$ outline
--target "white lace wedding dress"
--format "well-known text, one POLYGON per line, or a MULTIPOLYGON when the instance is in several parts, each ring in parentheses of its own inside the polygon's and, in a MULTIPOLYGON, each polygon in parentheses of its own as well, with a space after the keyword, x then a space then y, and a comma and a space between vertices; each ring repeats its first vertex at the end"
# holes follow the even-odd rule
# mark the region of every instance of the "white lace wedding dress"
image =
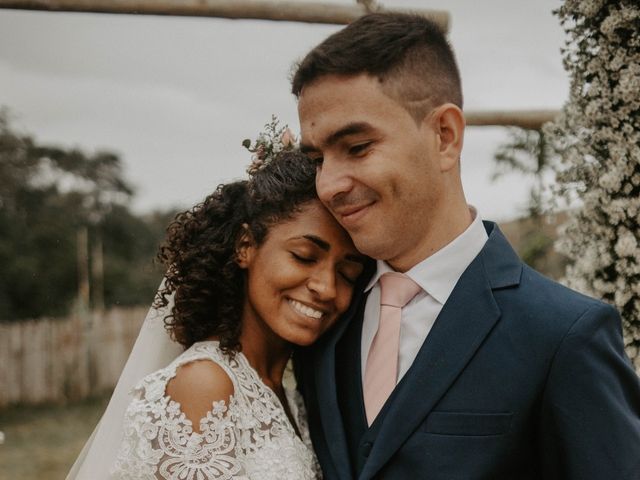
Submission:
POLYGON ((321 478, 320 469, 311 445, 302 398, 296 388, 285 388, 288 403, 301 436, 297 435, 275 393, 264 384, 241 352, 232 360, 219 349, 218 342, 206 341, 195 344, 173 361, 170 365, 147 376, 134 388, 134 398, 127 409, 124 422, 124 438, 111 473, 114 479, 141 479, 220 480, 224 479, 301 480, 321 478), (234 392, 228 403, 224 401, 214 402, 211 409, 200 422, 200 433, 194 432, 191 423, 181 411, 180 405, 165 394, 167 382, 176 375, 177 368, 192 361, 208 359, 221 366, 232 380, 234 392))

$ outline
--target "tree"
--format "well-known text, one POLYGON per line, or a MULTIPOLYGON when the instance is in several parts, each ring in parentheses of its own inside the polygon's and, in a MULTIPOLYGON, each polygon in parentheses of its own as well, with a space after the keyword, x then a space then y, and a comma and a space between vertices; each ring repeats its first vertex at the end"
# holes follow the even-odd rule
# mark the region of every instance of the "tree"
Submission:
POLYGON ((133 214, 125 207, 119 206, 114 208, 106 215, 101 227, 101 234, 104 239, 105 261, 105 287, 104 298, 106 306, 117 306, 151 304, 155 292, 159 285, 163 272, 162 267, 154 262, 153 258, 167 226, 176 214, 175 210, 157 211, 141 217, 133 214))
POLYGON ((553 172, 553 163, 556 159, 554 150, 541 130, 510 128, 509 139, 505 144, 499 146, 494 155, 495 164, 492 180, 508 175, 518 175, 533 179, 533 183, 530 188, 526 217, 517 221, 518 229, 518 238, 517 247, 518 253, 527 264, 553 278, 558 278, 564 270, 568 259, 554 251, 555 236, 552 228, 558 219, 551 212, 551 204, 549 182, 553 172))
MULTIPOLYGON (((128 206, 134 191, 124 177, 121 162, 117 155, 105 151, 89 154, 79 150, 38 144, 32 137, 18 133, 11 128, 8 111, 0 109, 0 247, 0 320, 16 320, 41 316, 66 314, 75 299, 78 288, 77 261, 78 229, 86 229, 91 244, 105 246, 105 256, 104 288, 109 293, 107 304, 149 303, 162 275, 152 267, 153 254, 162 235, 156 225, 132 214, 128 206)), ((94 248, 94 263, 98 251, 94 248)))
POLYGON ((494 180, 512 173, 520 174, 533 179, 535 183, 531 186, 529 194, 528 215, 538 218, 546 209, 543 197, 547 187, 545 183, 545 175, 551 172, 554 152, 542 131, 516 128, 510 128, 509 133, 509 140, 498 148, 493 156, 496 163, 492 177, 494 180))
POLYGON ((555 170, 561 193, 574 200, 576 207, 564 229, 559 247, 572 261, 566 272, 566 281, 570 286, 614 304, 622 314, 627 351, 640 371, 640 95, 640 4, 635 0, 567 0, 556 12, 569 37, 563 52, 565 68, 571 76, 570 98, 557 120, 544 129, 562 158, 555 170))

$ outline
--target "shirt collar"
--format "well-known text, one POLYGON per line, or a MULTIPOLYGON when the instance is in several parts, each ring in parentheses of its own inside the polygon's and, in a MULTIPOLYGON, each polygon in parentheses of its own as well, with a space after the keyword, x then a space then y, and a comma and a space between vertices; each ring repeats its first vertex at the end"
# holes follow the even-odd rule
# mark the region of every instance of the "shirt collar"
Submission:
MULTIPOLYGON (((474 207, 470 207, 473 218, 472 222, 465 231, 448 244, 407 271, 406 275, 416 282, 421 288, 441 304, 445 303, 463 273, 469 265, 482 249, 488 238, 480 216, 474 207)), ((378 281, 383 274, 394 270, 384 261, 377 260, 375 273, 364 291, 370 290, 378 281)))

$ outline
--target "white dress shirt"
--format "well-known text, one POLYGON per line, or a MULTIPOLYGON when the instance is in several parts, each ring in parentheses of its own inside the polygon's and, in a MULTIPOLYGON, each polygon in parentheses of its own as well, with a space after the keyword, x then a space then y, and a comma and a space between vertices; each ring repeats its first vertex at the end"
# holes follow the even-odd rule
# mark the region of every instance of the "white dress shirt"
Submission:
MULTIPOLYGON (((423 289, 402 309, 397 382, 405 375, 415 359, 420 348, 423 344, 445 303, 465 270, 482 249, 488 238, 480 217, 472 206, 473 221, 465 231, 448 244, 405 273, 423 289)), ((379 324, 380 302, 380 288, 379 279, 383 274, 394 270, 386 262, 378 260, 376 272, 364 291, 371 291, 367 299, 365 307, 361 340, 361 370, 363 383, 367 356, 379 324)))

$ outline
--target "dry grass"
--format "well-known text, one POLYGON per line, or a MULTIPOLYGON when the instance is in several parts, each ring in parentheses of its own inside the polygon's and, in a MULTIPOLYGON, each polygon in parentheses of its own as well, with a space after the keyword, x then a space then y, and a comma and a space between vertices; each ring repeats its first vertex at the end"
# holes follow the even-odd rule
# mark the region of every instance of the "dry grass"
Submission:
POLYGON ((0 444, 0 478, 19 480, 64 479, 70 467, 98 421, 109 398, 99 398, 65 406, 16 407, 0 410, 0 431, 4 432, 4 444, 0 444))

